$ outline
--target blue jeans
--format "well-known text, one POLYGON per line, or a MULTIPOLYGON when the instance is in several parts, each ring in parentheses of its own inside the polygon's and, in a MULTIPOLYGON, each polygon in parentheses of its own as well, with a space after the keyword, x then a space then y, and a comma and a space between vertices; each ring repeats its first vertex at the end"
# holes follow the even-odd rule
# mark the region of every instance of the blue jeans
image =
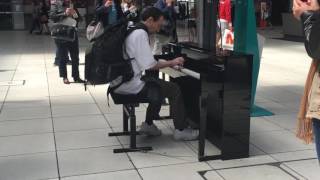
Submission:
POLYGON ((72 77, 76 79, 80 78, 79 77, 79 45, 78 36, 76 36, 76 39, 72 42, 63 41, 59 40, 55 40, 56 45, 57 47, 56 56, 56 60, 59 60, 59 71, 60 77, 65 78, 67 78, 67 67, 66 65, 69 58, 68 55, 69 52, 72 62, 72 77))
POLYGON ((315 140, 315 142, 317 154, 319 160, 320 162, 320 120, 316 119, 313 119, 313 131, 315 138, 314 142, 315 140))

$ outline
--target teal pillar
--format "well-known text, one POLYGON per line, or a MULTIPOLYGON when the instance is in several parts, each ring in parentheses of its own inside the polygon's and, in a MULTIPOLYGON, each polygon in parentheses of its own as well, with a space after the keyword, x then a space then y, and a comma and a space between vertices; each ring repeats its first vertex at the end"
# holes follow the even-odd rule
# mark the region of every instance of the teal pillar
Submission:
POLYGON ((265 110, 254 105, 255 103, 255 98, 258 78, 260 66, 259 47, 258 48, 257 32, 255 14, 254 4, 253 0, 235 0, 235 21, 234 25, 235 41, 234 50, 240 52, 254 55, 253 56, 253 62, 252 85, 252 94, 251 107, 252 107, 251 111, 252 116, 258 116, 273 115, 273 114, 265 110))

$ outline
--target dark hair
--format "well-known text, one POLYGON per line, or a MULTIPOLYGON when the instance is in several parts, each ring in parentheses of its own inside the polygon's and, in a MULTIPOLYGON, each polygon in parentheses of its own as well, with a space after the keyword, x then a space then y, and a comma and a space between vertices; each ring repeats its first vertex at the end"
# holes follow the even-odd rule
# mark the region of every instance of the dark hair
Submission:
POLYGON ((159 20, 160 18, 161 17, 165 15, 162 13, 162 11, 155 7, 150 7, 152 6, 148 7, 147 7, 142 10, 141 15, 141 19, 142 21, 146 21, 148 18, 152 17, 154 20, 155 21, 159 20))

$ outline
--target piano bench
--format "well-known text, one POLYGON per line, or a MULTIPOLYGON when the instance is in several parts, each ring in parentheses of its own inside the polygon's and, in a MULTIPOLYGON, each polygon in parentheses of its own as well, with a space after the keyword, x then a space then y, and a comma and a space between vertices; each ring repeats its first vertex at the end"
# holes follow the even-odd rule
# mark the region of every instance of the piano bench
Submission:
POLYGON ((114 103, 118 105, 121 104, 123 105, 123 132, 119 132, 109 133, 109 136, 130 136, 130 146, 127 148, 114 149, 113 152, 116 153, 136 152, 139 151, 148 151, 152 150, 152 147, 137 147, 136 142, 136 136, 140 134, 136 130, 136 121, 135 108, 139 106, 140 103, 147 103, 146 101, 142 101, 137 98, 137 96, 133 95, 123 95, 114 93, 110 93, 114 103), (128 126, 129 120, 130 118, 130 130, 129 132, 128 126))

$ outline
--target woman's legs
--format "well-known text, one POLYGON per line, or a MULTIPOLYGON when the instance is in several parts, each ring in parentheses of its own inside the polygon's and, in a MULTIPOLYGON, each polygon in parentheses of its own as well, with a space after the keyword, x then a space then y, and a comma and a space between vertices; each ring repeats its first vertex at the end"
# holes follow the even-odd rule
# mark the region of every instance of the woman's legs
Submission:
POLYGON ((316 147, 317 155, 320 162, 320 120, 318 119, 313 119, 313 132, 315 137, 314 137, 315 139, 314 140, 316 147))
POLYGON ((61 42, 57 40, 55 40, 55 41, 57 48, 57 53, 56 51, 57 58, 59 61, 59 73, 61 78, 66 79, 67 79, 67 69, 66 65, 68 58, 68 43, 70 42, 61 42))

